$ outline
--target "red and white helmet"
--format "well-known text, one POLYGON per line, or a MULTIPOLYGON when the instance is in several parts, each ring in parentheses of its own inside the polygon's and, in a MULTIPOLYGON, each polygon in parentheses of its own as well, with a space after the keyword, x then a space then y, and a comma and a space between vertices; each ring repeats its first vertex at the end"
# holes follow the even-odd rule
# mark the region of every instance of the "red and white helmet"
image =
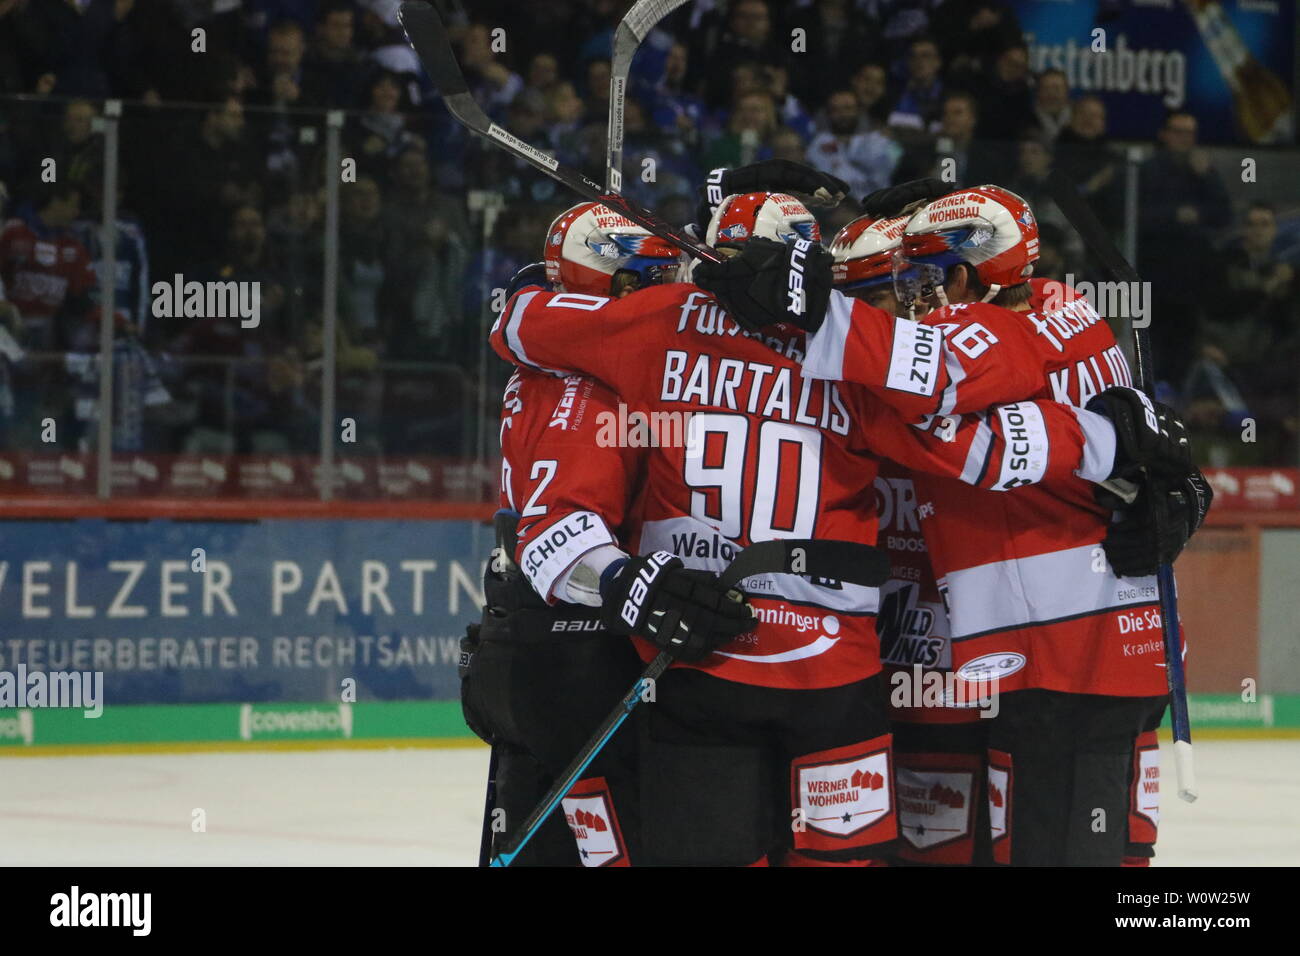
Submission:
POLYGON ((975 268, 981 284, 989 289, 981 301, 989 301, 1004 287, 1017 285, 1029 279, 1039 255, 1039 238, 1037 221, 1025 200, 1010 191, 994 185, 984 185, 955 192, 935 200, 918 210, 909 221, 903 234, 901 255, 909 264, 923 271, 928 266, 939 275, 938 284, 940 289, 949 268, 957 263, 968 263, 975 268))
POLYGON ((618 213, 598 203, 586 202, 573 207, 555 219, 548 230, 544 256, 548 281, 559 291, 605 296, 618 294, 635 280, 635 289, 674 280, 678 266, 678 251, 674 246, 618 213))
POLYGON ((903 232, 909 220, 908 216, 879 218, 871 216, 862 216, 850 222, 837 233, 830 246, 834 261, 832 274, 834 286, 842 291, 866 288, 890 282, 892 278, 894 252, 901 247, 903 232))
POLYGON ((714 247, 737 246, 756 236, 787 243, 802 239, 821 242, 820 228, 814 216, 801 201, 786 193, 754 192, 728 196, 717 208, 709 222, 706 237, 707 244, 714 247))

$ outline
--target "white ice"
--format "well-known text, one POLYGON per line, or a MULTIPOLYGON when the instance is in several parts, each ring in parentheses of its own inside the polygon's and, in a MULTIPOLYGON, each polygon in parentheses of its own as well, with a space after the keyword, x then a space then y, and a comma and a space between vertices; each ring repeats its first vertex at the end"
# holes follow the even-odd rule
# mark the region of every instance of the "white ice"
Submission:
MULTIPOLYGON (((487 750, 475 748, 30 757, 0 757, 0 865, 473 865, 476 860, 487 750), (196 833, 197 810, 202 810, 205 830, 196 833)), ((1202 741, 1195 746, 1201 798, 1191 806, 1173 796, 1172 763, 1167 754, 1157 865, 1300 865, 1300 740, 1202 741)))

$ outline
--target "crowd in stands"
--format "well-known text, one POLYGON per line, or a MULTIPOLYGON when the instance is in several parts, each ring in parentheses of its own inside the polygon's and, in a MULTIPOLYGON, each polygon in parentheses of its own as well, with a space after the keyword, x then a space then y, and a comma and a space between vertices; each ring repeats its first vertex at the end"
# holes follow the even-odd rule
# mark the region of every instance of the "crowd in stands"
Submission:
MULTIPOLYGON (((344 110, 341 154, 352 166, 340 187, 337 351, 340 413, 355 416, 374 451, 459 452, 470 384, 479 375, 485 309, 516 269, 537 258, 545 225, 573 200, 551 178, 466 134, 443 109, 399 30, 396 0, 0 0, 0 365, 0 444, 36 448, 39 422, 47 415, 81 422, 59 438, 84 447, 93 430, 98 316, 104 147, 99 121, 106 98, 120 98, 115 363, 133 389, 118 391, 122 451, 313 451, 318 430, 325 218, 325 110, 344 110), (186 280, 257 280, 261 290, 261 324, 248 330, 235 318, 154 318, 150 283, 179 274, 186 280)), ((938 175, 962 185, 996 181, 1023 195, 1039 213, 1043 239, 1039 274, 1083 277, 1090 271, 1082 247, 1046 195, 1045 179, 1057 167, 1075 180, 1105 225, 1119 235, 1125 219, 1126 167, 1100 97, 1073 94, 1063 71, 1032 71, 1030 52, 1011 7, 998 0, 699 0, 666 19, 636 56, 626 112, 625 192, 674 221, 690 220, 706 170, 772 157, 805 161, 847 180, 855 196, 917 176, 938 175)), ((1281 211, 1263 199, 1237 208, 1199 140, 1195 115, 1174 111, 1146 140, 1154 148, 1138 175, 1140 269, 1153 286, 1162 379, 1219 461, 1296 462, 1300 351, 1294 245, 1283 236, 1281 211), (1253 448, 1236 439, 1248 418, 1259 423, 1253 448)), ((448 0, 459 60, 478 102, 511 132, 602 179, 612 34, 631 0, 448 0)), ((826 238, 856 214, 847 202, 824 216, 826 238)))

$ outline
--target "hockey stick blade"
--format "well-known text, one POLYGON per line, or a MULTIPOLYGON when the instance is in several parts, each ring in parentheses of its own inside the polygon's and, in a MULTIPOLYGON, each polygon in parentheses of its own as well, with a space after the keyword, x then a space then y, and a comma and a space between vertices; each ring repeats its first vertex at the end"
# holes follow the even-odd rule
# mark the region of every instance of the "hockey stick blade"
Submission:
MULTIPOLYGON (((875 548, 850 542, 789 539, 756 543, 743 550, 718 578, 724 586, 730 587, 753 575, 771 573, 809 573, 862 584, 881 583, 888 577, 888 558, 875 548), (831 570, 833 565, 835 575, 818 573, 831 570), (852 578, 847 575, 849 567, 854 569, 852 578)), ((666 650, 656 656, 631 688, 591 736, 585 745, 520 827, 518 833, 489 863, 493 867, 509 866, 645 696, 647 690, 671 665, 673 658, 666 650)))
POLYGON ((649 210, 621 196, 610 193, 577 170, 564 164, 517 137, 491 120, 474 99, 455 58, 453 46, 441 16, 434 6, 414 0, 408 0, 400 6, 399 20, 412 47, 442 96, 449 111, 461 124, 489 140, 498 147, 522 159, 587 200, 601 203, 696 258, 720 263, 723 259, 716 251, 672 227, 649 210))
POLYGON ((624 136, 626 91, 632 60, 637 50, 648 34, 663 18, 685 4, 689 0, 639 0, 625 15, 615 32, 611 62, 610 101, 607 140, 607 172, 606 185, 609 193, 620 193, 622 189, 622 167, 624 136))

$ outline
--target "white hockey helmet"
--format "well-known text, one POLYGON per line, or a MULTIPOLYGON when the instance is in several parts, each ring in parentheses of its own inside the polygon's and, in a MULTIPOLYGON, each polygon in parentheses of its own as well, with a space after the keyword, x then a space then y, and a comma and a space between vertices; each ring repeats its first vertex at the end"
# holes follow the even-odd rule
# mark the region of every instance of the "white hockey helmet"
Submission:
POLYGON ((815 217, 801 201, 787 193, 753 192, 727 196, 717 208, 709 222, 705 242, 716 248, 739 246, 755 236, 788 243, 801 239, 821 242, 820 228, 815 217))
POLYGON ((678 266, 678 253, 674 246, 618 213, 598 203, 586 202, 573 207, 555 219, 548 230, 544 255, 548 280, 556 290, 602 296, 618 295, 629 287, 638 288, 674 280, 678 266))
POLYGON ((1027 202, 1017 194, 994 185, 984 185, 955 192, 935 200, 914 213, 903 232, 901 251, 895 256, 896 270, 904 280, 896 284, 901 301, 913 301, 936 290, 944 302, 943 287, 949 268, 961 262, 973 266, 981 284, 988 288, 981 301, 990 301, 1000 289, 1027 281, 1039 256, 1038 224, 1027 202))
POLYGON ((903 232, 909 220, 909 216, 885 217, 862 216, 850 222, 837 233, 830 246, 834 261, 832 274, 834 286, 844 292, 880 285, 892 281, 893 259, 894 251, 901 247, 903 232))

